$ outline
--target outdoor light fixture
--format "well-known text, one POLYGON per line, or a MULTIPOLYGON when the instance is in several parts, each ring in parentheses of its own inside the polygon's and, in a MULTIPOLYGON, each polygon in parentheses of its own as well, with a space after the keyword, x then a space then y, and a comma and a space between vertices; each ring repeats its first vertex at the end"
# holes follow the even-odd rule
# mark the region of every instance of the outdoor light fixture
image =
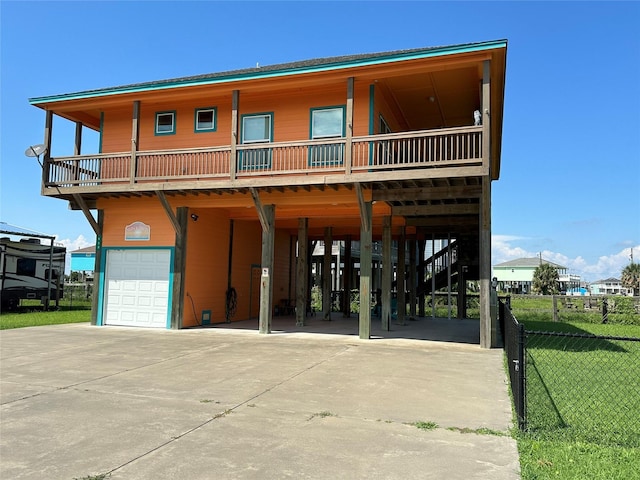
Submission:
POLYGON ((40 160, 40 155, 44 154, 47 150, 46 146, 43 144, 39 144, 37 145, 29 146, 25 151, 25 155, 28 157, 33 157, 37 158, 37 160, 41 167, 43 167, 43 165, 41 161, 40 160))
POLYGON ((196 222, 198 220, 199 216, 197 214, 193 213, 190 216, 193 221, 196 222))

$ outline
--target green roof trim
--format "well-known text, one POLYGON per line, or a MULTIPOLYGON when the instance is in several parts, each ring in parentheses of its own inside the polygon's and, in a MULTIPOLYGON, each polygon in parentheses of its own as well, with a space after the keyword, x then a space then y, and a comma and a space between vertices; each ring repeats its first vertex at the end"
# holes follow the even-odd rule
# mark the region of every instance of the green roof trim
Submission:
POLYGON ((449 46, 425 48, 368 54, 333 57, 239 70, 172 79, 161 81, 147 82, 115 87, 42 97, 35 97, 28 99, 31 105, 61 101, 84 99, 111 95, 159 90, 181 87, 209 85, 221 83, 245 80, 274 78, 283 76, 303 74, 389 63, 393 62, 480 51, 498 48, 506 48, 507 40, 497 40, 478 43, 471 43, 449 46))

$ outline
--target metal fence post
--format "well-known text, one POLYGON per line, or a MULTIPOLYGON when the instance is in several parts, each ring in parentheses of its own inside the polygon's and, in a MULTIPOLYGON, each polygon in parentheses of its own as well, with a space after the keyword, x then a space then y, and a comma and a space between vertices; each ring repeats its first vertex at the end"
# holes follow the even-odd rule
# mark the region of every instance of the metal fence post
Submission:
POLYGON ((525 328, 523 324, 518 323, 517 328, 517 334, 518 338, 517 351, 518 364, 519 368, 516 369, 517 373, 517 388, 518 392, 517 399, 518 404, 517 409, 518 413, 518 425, 520 430, 523 431, 526 429, 526 360, 526 335, 525 328))

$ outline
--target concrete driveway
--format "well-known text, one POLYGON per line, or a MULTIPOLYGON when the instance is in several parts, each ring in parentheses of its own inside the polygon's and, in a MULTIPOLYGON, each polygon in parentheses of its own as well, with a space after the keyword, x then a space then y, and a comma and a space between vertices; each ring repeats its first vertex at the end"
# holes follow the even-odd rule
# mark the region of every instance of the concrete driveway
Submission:
POLYGON ((109 479, 483 479, 519 479, 519 467, 516 442, 507 434, 513 421, 501 350, 483 350, 472 344, 396 338, 361 340, 355 335, 277 331, 269 336, 237 327, 174 331, 108 327, 75 324, 0 331, 0 403, 0 479, 79 479, 105 473, 109 479), (438 425, 431 429, 418 429, 417 422, 438 425))

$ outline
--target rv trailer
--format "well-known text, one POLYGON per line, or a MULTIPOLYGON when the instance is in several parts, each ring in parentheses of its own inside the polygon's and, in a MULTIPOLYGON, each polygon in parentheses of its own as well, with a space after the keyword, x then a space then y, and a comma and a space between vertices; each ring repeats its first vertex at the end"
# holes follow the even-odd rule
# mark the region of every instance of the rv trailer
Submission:
POLYGON ((0 238, 0 295, 1 303, 0 307, 3 311, 15 309, 19 304, 21 299, 38 299, 45 305, 52 300, 58 300, 63 296, 63 291, 66 251, 65 247, 41 244, 40 239, 30 238, 13 241, 9 238, 0 238))

